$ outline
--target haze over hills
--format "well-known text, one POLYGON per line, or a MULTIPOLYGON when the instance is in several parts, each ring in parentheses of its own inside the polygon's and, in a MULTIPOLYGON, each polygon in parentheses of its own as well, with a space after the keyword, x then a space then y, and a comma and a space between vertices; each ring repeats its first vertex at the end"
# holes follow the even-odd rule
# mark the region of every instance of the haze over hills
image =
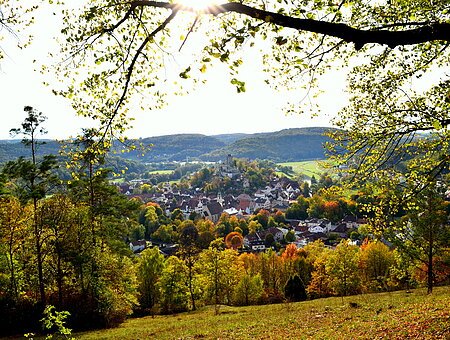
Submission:
MULTIPOLYGON (((329 128, 315 127, 317 128, 303 128, 287 129, 275 132, 248 134, 237 133, 212 136, 197 134, 179 134, 144 138, 130 142, 150 146, 143 156, 141 151, 133 151, 125 153, 119 153, 120 157, 146 163, 152 162, 197 160, 206 161, 216 161, 224 159, 228 153, 235 157, 253 159, 266 159, 278 162, 310 160, 311 159, 321 159, 325 157, 324 144, 331 139, 323 135, 329 128)), ((29 150, 22 145, 19 140, 1 140, 0 145, 0 162, 16 159, 21 156, 25 157, 29 156, 29 150)), ((42 155, 51 153, 58 154, 61 145, 58 141, 47 140, 46 144, 39 146, 38 153, 42 155)), ((124 147, 118 146, 115 151, 119 151, 124 147)))

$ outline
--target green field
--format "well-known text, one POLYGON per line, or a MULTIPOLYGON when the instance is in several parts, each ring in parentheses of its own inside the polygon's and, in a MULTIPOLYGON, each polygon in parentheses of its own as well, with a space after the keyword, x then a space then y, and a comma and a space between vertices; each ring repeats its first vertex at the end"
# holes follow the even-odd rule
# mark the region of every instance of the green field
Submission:
POLYGON ((205 307, 195 312, 183 313, 174 315, 137 318, 128 320, 118 328, 75 334, 76 339, 376 339, 450 339, 450 287, 441 287, 435 289, 432 295, 427 295, 424 289, 386 293, 361 295, 342 298, 331 298, 295 303, 245 307, 221 307, 218 315, 214 315, 214 307, 205 307))
POLYGON ((328 161, 326 160, 314 160, 310 161, 292 162, 280 163, 277 165, 293 167, 292 168, 296 175, 302 174, 312 178, 313 174, 317 179, 321 174, 325 172, 330 172, 330 170, 325 167, 328 161))
POLYGON ((149 174, 158 174, 162 175, 171 174, 175 171, 173 170, 153 170, 155 171, 150 171, 149 174))

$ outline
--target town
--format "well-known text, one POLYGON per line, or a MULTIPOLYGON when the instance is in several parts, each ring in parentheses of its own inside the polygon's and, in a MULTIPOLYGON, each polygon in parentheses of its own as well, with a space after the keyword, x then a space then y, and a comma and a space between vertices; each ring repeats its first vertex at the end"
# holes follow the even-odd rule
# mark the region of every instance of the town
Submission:
MULTIPOLYGON (((330 247, 337 245, 340 240, 350 239, 355 244, 360 241, 357 237, 359 228, 367 223, 366 219, 353 214, 330 219, 318 217, 308 217, 306 213, 301 219, 292 212, 292 204, 297 205, 297 198, 301 195, 303 199, 312 196, 309 190, 311 182, 306 181, 307 191, 301 188, 299 182, 283 176, 271 175, 267 184, 251 193, 247 193, 250 186, 248 178, 241 172, 232 156, 228 155, 224 161, 216 164, 213 168, 219 178, 231 180, 246 192, 233 194, 220 192, 207 194, 198 188, 182 187, 165 182, 151 193, 144 193, 138 189, 150 185, 147 180, 134 180, 129 183, 122 183, 119 187, 121 192, 131 198, 138 199, 145 203, 157 203, 168 217, 177 211, 182 214, 183 220, 204 218, 217 225, 223 220, 233 217, 237 220, 249 221, 257 214, 266 215, 267 219, 272 215, 278 215, 278 223, 264 223, 250 233, 248 228, 239 229, 243 235, 243 243, 238 250, 242 252, 260 252, 270 248, 280 250, 281 244, 293 243, 300 248, 311 242, 320 240, 330 247)), ((157 232, 147 240, 130 240, 130 250, 136 253, 153 244, 160 246, 162 254, 173 255, 176 251, 176 246, 171 239, 160 239, 157 232)), ((232 186, 227 191, 236 192, 232 186)))

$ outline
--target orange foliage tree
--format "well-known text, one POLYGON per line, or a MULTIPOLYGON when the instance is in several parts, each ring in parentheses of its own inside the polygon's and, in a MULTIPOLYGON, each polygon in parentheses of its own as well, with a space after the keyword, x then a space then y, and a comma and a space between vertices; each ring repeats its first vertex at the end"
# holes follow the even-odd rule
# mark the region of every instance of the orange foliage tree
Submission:
POLYGON ((225 244, 227 247, 228 248, 233 248, 231 249, 236 250, 241 247, 242 247, 243 243, 243 239, 242 235, 238 232, 230 232, 225 238, 225 244))

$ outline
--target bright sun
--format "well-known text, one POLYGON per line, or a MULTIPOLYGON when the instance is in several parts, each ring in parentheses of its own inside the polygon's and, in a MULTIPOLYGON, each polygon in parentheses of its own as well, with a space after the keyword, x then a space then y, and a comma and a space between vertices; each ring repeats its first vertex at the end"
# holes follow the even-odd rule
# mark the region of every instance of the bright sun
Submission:
POLYGON ((211 6, 219 4, 217 0, 176 0, 175 3, 177 3, 183 6, 190 7, 197 11, 200 11, 206 9, 211 6))

